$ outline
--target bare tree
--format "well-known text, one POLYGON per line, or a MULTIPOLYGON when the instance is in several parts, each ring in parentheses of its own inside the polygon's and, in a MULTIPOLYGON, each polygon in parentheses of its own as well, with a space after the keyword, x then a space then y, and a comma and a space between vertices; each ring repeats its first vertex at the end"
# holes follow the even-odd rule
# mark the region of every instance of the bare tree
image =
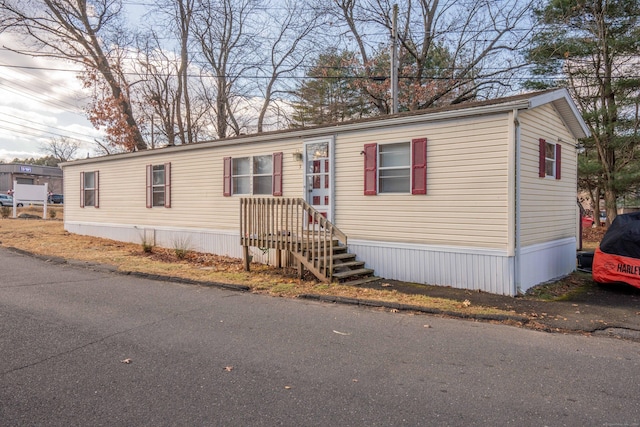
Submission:
POLYGON ((253 61, 256 57, 257 37, 251 33, 252 15, 261 0, 198 0, 197 10, 193 17, 194 22, 193 33, 200 47, 200 53, 208 72, 214 78, 215 98, 212 107, 216 115, 216 130, 218 137, 223 138, 230 134, 239 135, 242 128, 234 113, 234 98, 241 96, 247 92, 243 86, 250 84, 246 77, 253 75, 251 71, 257 65, 253 61))
MULTIPOLYGON (((157 139, 155 131, 156 117, 161 121, 160 130, 168 145, 176 145, 176 124, 179 113, 180 98, 179 93, 180 79, 177 74, 178 60, 168 52, 164 51, 160 45, 160 37, 153 31, 145 37, 141 37, 138 42, 138 57, 134 66, 141 79, 138 88, 138 94, 141 110, 146 112, 152 133, 151 144, 153 149, 157 144, 157 139)), ((185 135, 179 132, 179 136, 185 135)))
MULTIPOLYGON (((94 139, 95 145, 96 143, 95 154, 99 156, 103 156, 117 154, 127 152, 122 146, 114 146, 106 143, 97 139, 94 139)), ((87 153, 86 157, 89 158, 91 154, 87 153)))
POLYGON ((186 121, 186 130, 182 121, 181 106, 179 102, 177 106, 178 125, 184 142, 185 129, 186 131, 186 143, 193 143, 194 139, 191 106, 191 102, 189 94, 188 74, 189 58, 189 51, 188 47, 191 27, 191 22, 194 10, 195 0, 175 0, 176 7, 175 12, 176 20, 180 42, 180 66, 178 70, 179 81, 178 92, 178 99, 183 98, 185 110, 184 114, 186 121))
MULTIPOLYGON (((370 58, 371 50, 368 46, 362 32, 361 24, 372 18, 368 17, 365 7, 359 7, 357 0, 333 0, 333 5, 338 8, 333 10, 334 15, 340 23, 347 26, 346 33, 351 35, 357 44, 361 62, 364 67, 364 77, 368 79, 372 79, 375 73, 372 59, 370 58)), ((389 112, 388 105, 384 97, 377 95, 374 91, 364 89, 370 97, 373 104, 380 114, 386 114, 389 112)))
POLYGON ((20 34, 30 43, 35 50, 15 49, 16 52, 34 56, 42 56, 60 58, 80 63, 88 70, 91 78, 101 78, 110 92, 111 100, 109 107, 104 109, 103 114, 120 115, 112 120, 119 126, 127 126, 129 141, 123 141, 132 149, 143 150, 147 148, 135 118, 128 94, 128 85, 123 72, 118 70, 114 60, 113 49, 119 50, 123 47, 111 41, 124 35, 120 19, 122 5, 120 0, 0 0, 0 30, 20 34))
POLYGON ((70 139, 65 137, 54 137, 41 146, 42 151, 58 160, 60 162, 66 162, 72 160, 75 156, 79 148, 79 142, 70 139))
MULTIPOLYGON (((513 60, 524 47, 529 35, 522 24, 528 19, 532 0, 477 0, 471 1, 449 0, 410 0, 401 5, 398 18, 397 32, 401 48, 399 57, 401 86, 400 98, 404 100, 404 109, 420 109, 444 103, 459 103, 476 97, 482 92, 497 90, 502 86, 509 85, 511 75, 526 64, 522 61, 513 60)), ((393 21, 391 0, 333 0, 333 13, 356 43, 365 69, 365 77, 374 78, 379 71, 371 54, 374 45, 388 45, 393 21), (368 40, 364 35, 373 32, 372 28, 382 28, 387 35, 384 39, 368 40)), ((375 84, 369 90, 373 102, 381 113, 387 112, 384 98, 375 84)))
POLYGON ((285 8, 285 12, 270 13, 265 21, 267 25, 265 33, 275 34, 275 38, 267 40, 271 47, 265 50, 269 56, 262 61, 265 63, 264 76, 267 85, 259 85, 263 101, 259 111, 257 126, 257 131, 262 133, 265 123, 265 117, 276 96, 280 94, 292 92, 289 88, 282 88, 282 77, 292 75, 307 59, 308 54, 313 51, 312 46, 313 42, 309 37, 317 27, 319 22, 319 12, 313 9, 309 10, 306 2, 298 0, 287 0, 282 4, 285 8))
MULTIPOLYGON (((175 94, 177 98, 175 120, 178 130, 178 136, 182 143, 193 143, 197 139, 194 133, 195 127, 193 122, 189 78, 189 68, 191 61, 191 41, 193 17, 197 0, 156 0, 154 10, 157 15, 165 18, 160 22, 165 25, 158 26, 156 21, 151 31, 155 33, 159 27, 165 28, 164 35, 169 35, 175 43, 176 59, 176 69, 174 73, 177 79, 175 94)), ((164 50, 170 50, 173 43, 165 43, 164 50)))

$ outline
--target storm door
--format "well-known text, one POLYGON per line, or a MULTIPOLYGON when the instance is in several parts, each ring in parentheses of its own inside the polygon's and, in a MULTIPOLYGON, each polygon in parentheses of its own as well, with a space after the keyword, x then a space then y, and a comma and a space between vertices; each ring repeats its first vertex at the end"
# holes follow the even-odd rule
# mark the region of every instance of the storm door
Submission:
MULTIPOLYGON (((304 162, 305 164, 305 187, 306 201, 318 211, 327 219, 332 220, 333 202, 332 198, 333 192, 333 167, 332 148, 331 139, 323 140, 309 141, 305 142, 304 162)), ((307 218, 308 223, 311 224, 310 218, 307 218)))

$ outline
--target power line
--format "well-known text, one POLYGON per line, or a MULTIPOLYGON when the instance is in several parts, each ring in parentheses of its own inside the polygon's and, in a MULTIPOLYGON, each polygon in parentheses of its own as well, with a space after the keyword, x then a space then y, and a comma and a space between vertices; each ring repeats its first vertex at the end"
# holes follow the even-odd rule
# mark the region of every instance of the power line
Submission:
POLYGON ((64 105, 62 101, 58 103, 58 102, 52 100, 44 99, 32 94, 22 92, 10 87, 4 87, 0 86, 0 91, 4 90, 24 98, 28 98, 34 101, 53 107, 68 111, 70 105, 76 112, 81 111, 78 107, 71 104, 64 105))
MULTIPOLYGON (((93 143, 93 141, 88 140, 61 134, 56 132, 40 129, 22 124, 0 119, 0 122, 3 122, 13 126, 18 126, 29 131, 34 132, 39 132, 36 134, 31 134, 31 136, 42 137, 42 133, 74 140, 81 142, 88 143, 93 143)), ((9 130, 13 132, 28 133, 21 129, 17 129, 9 128, 4 127, 5 130, 9 130)))
MULTIPOLYGON (((59 132, 65 132, 65 133, 78 135, 81 137, 85 137, 87 133, 83 133, 64 129, 58 127, 36 122, 28 119, 22 118, 6 113, 2 113, 2 117, 9 117, 26 122, 30 123, 37 126, 48 128, 52 129, 59 132)), ((2 121, 12 124, 20 126, 27 126, 20 123, 10 122, 6 120, 0 119, 2 121)), ((64 135, 64 137, 75 138, 70 135, 68 136, 64 135)), ((43 131, 50 132, 45 130, 43 131)))
MULTIPOLYGON (((21 97, 25 97, 30 99, 47 105, 65 110, 74 110, 78 112, 82 110, 78 106, 57 98, 55 96, 47 94, 53 85, 50 85, 46 88, 42 86, 40 82, 28 84, 28 85, 5 76, 5 77, 0 83, 0 90, 4 89, 21 97)), ((25 72, 25 74, 31 75, 36 79, 41 80, 42 76, 33 75, 33 73, 25 72)), ((7 67, 7 64, 0 62, 0 68, 7 67)))
MULTIPOLYGON (((369 80, 380 81, 385 80, 390 77, 386 75, 377 75, 371 76, 361 75, 319 76, 297 75, 281 75, 278 79, 291 80, 321 79, 369 80)), ((259 79, 268 79, 272 76, 263 76, 257 75, 249 76, 245 76, 238 74, 227 74, 223 77, 230 79, 236 78, 259 79)), ((456 79, 455 76, 431 76, 427 78, 420 78, 423 80, 447 80, 456 79)), ((613 80, 635 79, 640 78, 640 75, 626 75, 622 76, 612 76, 613 80)), ((189 74, 188 76, 194 78, 209 78, 214 79, 222 76, 212 74, 207 76, 200 74, 189 74)), ((349 70, 353 67, 316 67, 309 66, 300 68, 316 68, 339 70, 349 70)), ((527 81, 536 77, 534 76, 523 76, 521 77, 513 76, 509 79, 516 81, 527 81)), ((438 72, 454 71, 464 69, 463 68, 449 68, 437 69, 438 72)), ((545 77, 546 80, 556 81, 566 79, 566 77, 545 77)), ((413 76, 404 76, 400 75, 399 79, 417 79, 413 76)), ((485 70, 489 72, 502 70, 499 68, 486 68, 485 70)), ((140 73, 126 72, 125 75, 140 76, 140 73)), ((0 67, 21 68, 23 66, 9 66, 0 64, 0 67)), ((55 69, 55 71, 64 71, 77 72, 77 70, 71 70, 55 69)), ((165 77, 172 76, 169 74, 158 74, 165 77)), ((37 68, 43 70, 50 70, 47 68, 37 68)), ((487 76, 487 78, 495 78, 495 76, 487 76)), ((533 67, 533 65, 528 65, 525 67, 533 67)), ((26 67, 29 69, 34 69, 34 67, 26 67)), ((505 73, 511 70, 505 69, 505 73)), ((480 80, 483 77, 475 77, 480 80)))
MULTIPOLYGON (((62 135, 51 132, 44 132, 37 129, 29 128, 31 127, 26 127, 26 129, 16 129, 0 125, 0 129, 2 129, 14 133, 36 138, 46 138, 51 136, 44 135, 41 133, 46 133, 54 136, 58 136, 67 137, 62 135)), ((93 144, 94 141, 85 140, 81 140, 76 138, 70 138, 66 137, 70 140, 82 143, 89 144, 93 144)), ((0 120, 1 121, 5 122, 4 120, 0 120)))
MULTIPOLYGON (((32 76, 35 80, 35 82, 31 81, 27 83, 23 83, 6 77, 2 83, 6 85, 15 86, 31 92, 35 92, 39 95, 41 95, 71 107, 79 109, 77 105, 66 102, 44 92, 51 92, 51 88, 58 86, 57 81, 46 85, 46 81, 43 82, 43 76, 27 71, 23 73, 32 76)), ((0 68, 7 64, 0 62, 0 68)))

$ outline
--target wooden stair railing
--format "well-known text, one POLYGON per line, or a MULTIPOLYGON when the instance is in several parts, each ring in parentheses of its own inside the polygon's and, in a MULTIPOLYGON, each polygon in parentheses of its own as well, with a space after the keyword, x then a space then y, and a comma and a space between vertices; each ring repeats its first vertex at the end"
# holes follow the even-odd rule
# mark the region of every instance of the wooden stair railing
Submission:
POLYGON ((240 233, 243 250, 244 267, 247 272, 250 266, 249 247, 267 248, 276 249, 277 263, 280 267, 280 251, 287 250, 298 262, 299 275, 302 276, 303 268, 307 268, 321 281, 345 280, 360 276, 370 276, 374 270, 364 269, 364 263, 355 261, 355 255, 347 253, 347 236, 304 200, 297 198, 241 198, 240 203, 240 233))

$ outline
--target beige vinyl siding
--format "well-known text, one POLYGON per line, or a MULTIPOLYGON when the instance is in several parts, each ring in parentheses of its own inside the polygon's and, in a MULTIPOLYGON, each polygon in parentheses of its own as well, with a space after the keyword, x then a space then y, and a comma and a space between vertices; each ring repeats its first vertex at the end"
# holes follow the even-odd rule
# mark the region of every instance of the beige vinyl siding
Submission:
POLYGON ((576 142, 551 105, 548 104, 532 110, 520 113, 521 133, 522 170, 521 177, 521 247, 576 236, 576 188, 577 158, 575 146, 576 142), (541 178, 538 175, 539 138, 562 146, 561 163, 561 179, 557 180, 551 177, 541 178))
MULTIPOLYGON (((510 111, 487 115, 342 131, 329 127, 324 134, 316 132, 311 139, 334 138, 334 222, 350 239, 508 250, 513 226, 510 204, 513 200, 513 135, 510 111), (364 195, 364 160, 361 154, 365 144, 409 142, 417 138, 427 138, 427 195, 393 194, 364 195)), ((283 135, 281 139, 239 141, 228 145, 203 144, 199 147, 177 147, 65 164, 65 221, 78 222, 237 231, 239 220, 239 196, 223 197, 223 158, 262 155, 283 152, 283 197, 303 197, 303 166, 292 154, 303 151, 303 138, 283 135), (146 208, 146 165, 171 162, 171 208, 158 207, 146 208), (100 171, 99 193, 100 208, 79 207, 80 171, 100 171)), ((575 215, 567 215, 567 208, 574 212, 575 198, 575 151, 572 138, 551 106, 546 105, 531 111, 522 111, 520 115, 522 147, 521 246, 575 236, 575 215), (563 175, 560 181, 538 178, 538 137, 554 142, 559 138, 571 142, 563 143, 562 162, 563 175)))
POLYGON ((65 220, 114 224, 194 228, 237 231, 239 226, 239 198, 244 196, 223 197, 223 157, 244 157, 256 155, 269 155, 275 152, 283 152, 283 197, 301 197, 302 170, 299 162, 294 160, 293 153, 300 150, 302 142, 294 139, 277 143, 251 143, 184 151, 156 150, 145 156, 131 156, 113 157, 105 161, 97 159, 95 163, 65 166, 65 220), (163 164, 171 161, 171 208, 158 207, 146 208, 146 164, 163 164), (100 208, 89 207, 80 208, 80 172, 99 170, 99 186, 100 208))
POLYGON ((336 186, 335 191, 336 225, 352 239, 503 249, 507 250, 508 205, 508 113, 468 118, 341 134, 336 136, 336 186), (386 143, 407 142, 417 138, 427 138, 427 195, 393 194, 364 195, 363 157, 360 153, 366 143, 386 143))

